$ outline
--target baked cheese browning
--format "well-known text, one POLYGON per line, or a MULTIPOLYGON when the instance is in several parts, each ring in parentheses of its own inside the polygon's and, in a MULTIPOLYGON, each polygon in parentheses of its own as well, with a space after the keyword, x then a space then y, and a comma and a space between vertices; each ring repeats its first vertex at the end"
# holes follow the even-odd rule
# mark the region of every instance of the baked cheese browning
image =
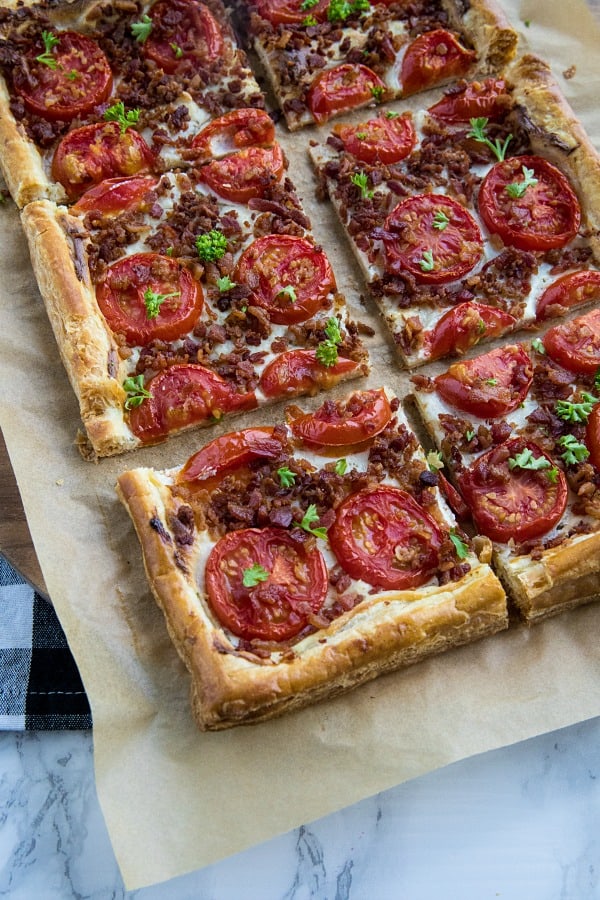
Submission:
POLYGON ((310 150, 320 182, 320 195, 330 197, 363 272, 370 292, 390 332, 402 364, 412 367, 452 354, 459 355, 478 343, 594 299, 597 295, 598 261, 596 197, 600 183, 600 159, 559 94, 546 65, 532 57, 524 57, 502 77, 456 84, 427 110, 399 115, 391 109, 363 122, 334 126, 325 144, 310 150), (547 115, 542 113, 542 96, 560 127, 561 140, 553 145, 550 134, 544 139, 547 115), (538 84, 535 93, 530 88, 535 75, 538 84))
POLYGON ((357 325, 349 316, 325 252, 315 243, 294 187, 287 176, 248 164, 251 180, 245 179, 244 147, 222 158, 237 175, 233 196, 243 187, 244 201, 226 199, 206 184, 205 171, 210 162, 180 173, 109 180, 91 189, 69 210, 44 201, 28 204, 22 216, 34 267, 68 371, 80 401, 81 413, 92 453, 103 456, 162 440, 179 429, 210 424, 223 417, 287 396, 330 388, 341 380, 367 374, 368 363, 357 325), (82 335, 88 335, 85 359, 81 355, 82 335))
POLYGON ((193 134, 212 118, 242 107, 264 107, 263 96, 234 35, 220 0, 185 3, 180 0, 161 0, 153 5, 135 3, 126 11, 121 4, 98 3, 67 11, 42 2, 21 10, 0 9, 0 104, 1 166, 9 189, 19 207, 34 199, 75 200, 88 187, 103 179, 185 165, 193 134))
POLYGON ((489 546, 483 539, 475 550, 454 519, 440 493, 437 474, 431 470, 394 397, 384 389, 357 391, 340 401, 327 400, 312 414, 290 406, 285 425, 260 426, 218 437, 194 454, 183 467, 162 472, 138 468, 120 476, 117 490, 131 516, 142 545, 149 582, 175 644, 191 674, 194 713, 201 729, 218 729, 261 720, 335 694, 384 672, 508 627, 503 589, 488 566, 489 546))
POLYGON ((529 344, 505 345, 478 357, 455 363, 435 378, 414 375, 415 397, 425 423, 466 502, 476 529, 494 541, 494 563, 525 621, 531 622, 598 598, 600 587, 600 565, 597 552, 600 530, 600 374, 599 311, 595 310, 555 326, 529 344))
POLYGON ((279 0, 275 3, 254 0, 247 3, 238 3, 244 31, 249 30, 255 48, 262 61, 289 128, 293 130, 314 122, 318 124, 351 109, 415 93, 469 74, 495 72, 513 58, 518 37, 495 3, 473 2, 466 13, 463 4, 428 0, 408 5, 370 2, 341 3, 336 1, 313 3, 279 0))

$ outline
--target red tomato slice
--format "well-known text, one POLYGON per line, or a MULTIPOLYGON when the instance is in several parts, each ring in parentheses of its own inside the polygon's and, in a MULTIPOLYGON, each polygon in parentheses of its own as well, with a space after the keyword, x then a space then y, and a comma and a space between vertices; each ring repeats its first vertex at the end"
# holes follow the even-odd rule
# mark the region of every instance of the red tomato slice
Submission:
POLYGON ((585 443, 590 453, 589 459, 597 469, 600 469, 600 403, 593 405, 586 427, 585 443))
POLYGON ((125 178, 107 179, 89 189, 72 207, 72 212, 83 213, 96 211, 106 216, 118 214, 126 210, 138 209, 146 195, 158 185, 158 178, 150 175, 142 175, 125 178))
POLYGON ((168 74, 172 74, 183 65, 191 63, 194 67, 203 68, 214 63, 222 56, 224 49, 224 40, 219 24, 206 6, 193 0, 159 0, 151 7, 152 30, 142 45, 142 51, 168 74))
POLYGON ((302 8, 303 0, 256 0, 255 5, 257 13, 264 19, 276 25, 292 25, 301 24, 310 15, 318 22, 326 21, 327 13, 329 5, 329 0, 320 0, 316 5, 309 8, 302 8))
POLYGON ((180 262, 169 257, 154 253, 139 253, 119 260, 108 268, 104 280, 97 285, 96 293, 98 304, 112 331, 123 335, 130 346, 143 346, 154 340, 173 340, 188 333, 196 322, 203 308, 203 293, 200 285, 180 262), (152 301, 155 296, 164 297, 163 302, 155 301, 154 310, 152 301))
POLYGON ((501 79, 489 78, 483 81, 465 82, 452 87, 444 93, 443 98, 428 109, 429 115, 449 124, 470 122, 471 118, 484 117, 491 121, 500 119, 511 104, 511 99, 505 81, 501 79))
POLYGON ((220 436, 210 442, 187 460, 178 478, 184 481, 198 481, 205 480, 258 459, 276 459, 282 452, 282 442, 274 436, 274 429, 270 427, 250 428, 220 436))
POLYGON ((350 496, 337 509, 335 522, 328 532, 331 547, 341 566, 353 577, 383 590, 406 590, 415 588, 428 581, 437 568, 442 536, 439 526, 408 493, 393 487, 382 485, 372 489, 366 489, 350 496))
POLYGON ((406 199, 396 206, 385 221, 385 235, 383 239, 386 261, 386 269, 394 274, 411 273, 419 282, 431 284, 442 284, 461 278, 477 264, 483 252, 483 240, 477 222, 463 206, 445 195, 421 194, 406 199))
POLYGON ((57 147, 52 164, 52 177, 63 185, 70 199, 76 199, 94 185, 108 178, 133 175, 150 171, 154 165, 155 157, 141 135, 129 127, 123 134, 117 122, 107 122, 83 126, 67 133, 57 147))
POLYGON ((269 115, 261 109, 245 108, 232 111, 213 120, 194 137, 191 146, 207 159, 217 159, 251 146, 271 146, 275 140, 275 126, 269 115))
POLYGON ((556 326, 550 329, 544 336, 542 340, 547 353, 554 360, 568 370, 580 374, 594 374, 600 367, 600 310, 596 309, 582 316, 556 326))
POLYGON ((262 197, 273 182, 280 181, 284 171, 284 158, 279 144, 275 143, 271 148, 249 147, 222 159, 211 162, 202 167, 199 174, 199 180, 205 183, 218 195, 233 202, 245 203, 256 197, 262 197))
POLYGON ((536 312, 536 319, 540 321, 547 318, 564 315, 565 310, 575 306, 586 303, 594 299, 600 300, 600 272, 593 270, 584 270, 565 274, 549 285, 537 301, 536 312))
POLYGON ((300 393, 315 392, 321 389, 329 389, 339 382, 341 378, 359 370, 359 364, 349 359, 340 357, 333 366, 324 366, 317 358, 314 350, 291 350, 280 354, 264 368, 260 381, 260 387, 265 396, 272 398, 290 396, 300 393))
POLYGON ((292 421, 290 427, 294 435, 305 443, 322 446, 342 446, 364 442, 380 433, 390 421, 392 413, 388 397, 383 389, 364 391, 355 391, 347 399, 336 402, 329 400, 313 413, 302 415, 292 421))
POLYGON ((379 162, 385 164, 398 162, 410 154, 416 142, 416 134, 410 113, 390 118, 382 115, 357 125, 335 125, 333 131, 343 142, 345 150, 359 160, 370 163, 379 162))
POLYGON ((444 475, 442 472, 437 472, 440 490, 444 498, 454 514, 460 521, 468 521, 471 517, 470 509, 464 501, 460 494, 448 479, 444 475))
POLYGON ((578 199, 567 179, 557 168, 543 158, 535 156, 518 156, 496 163, 487 174, 480 188, 478 203, 480 215, 491 233, 499 235, 505 243, 523 250, 545 250, 563 247, 576 235, 580 225, 581 213, 578 199), (532 183, 525 189, 521 197, 512 197, 508 190, 509 186, 526 184, 525 172, 532 172, 532 183))
POLYGON ((450 354, 463 354, 483 338, 494 337, 503 333, 516 324, 516 318, 500 309, 483 304, 472 302, 464 302, 447 311, 440 319, 432 331, 426 334, 426 351, 429 360, 434 360, 450 354))
POLYGON ((327 591, 327 569, 319 548, 307 549, 305 545, 293 540, 285 530, 273 527, 262 529, 247 529, 230 532, 215 545, 207 560, 205 578, 209 603, 220 622, 234 634, 245 640, 284 641, 294 637, 309 624, 310 616, 321 610, 327 591), (244 573, 258 565, 267 577, 250 588, 243 585, 244 573))
POLYGON ((346 63, 324 71, 313 80, 307 96, 307 105, 316 122, 322 124, 335 114, 361 106, 371 101, 379 94, 386 91, 385 83, 374 71, 364 65, 346 63))
POLYGON ((566 507, 568 490, 564 474, 544 452, 533 442, 515 438, 490 449, 476 460, 460 478, 460 487, 478 529, 493 540, 504 543, 510 540, 525 541, 539 537, 547 532, 560 520, 566 507), (512 459, 525 450, 531 450, 534 459, 545 458, 548 464, 545 469, 533 470, 519 467, 511 468, 508 459, 512 459), (555 481, 548 475, 551 470, 555 474, 555 481))
POLYGON ((336 288, 334 275, 327 257, 324 252, 305 239, 288 235, 268 235, 253 242, 243 253, 238 261, 234 280, 251 287, 254 301, 268 311, 270 321, 279 324, 290 324, 302 322, 312 316, 326 304, 328 296, 336 288))
POLYGON ((41 44, 26 54, 21 65, 15 69, 13 78, 14 88, 30 111, 48 120, 70 121, 75 118, 84 116, 108 98, 112 90, 113 78, 108 60, 96 42, 83 35, 69 31, 57 31, 54 36, 59 42, 47 55, 41 44), (49 65, 38 60, 39 55, 54 61, 49 65))
POLYGON ((463 411, 482 418, 492 418, 503 415, 517 408, 527 394, 533 378, 533 367, 529 357, 521 345, 510 345, 495 349, 479 357, 454 363, 447 371, 434 379, 437 391, 448 403, 463 411))
POLYGON ((443 29, 438 29, 419 36, 409 45, 404 55, 401 67, 400 80, 404 95, 421 91, 433 86, 446 79, 460 77, 466 74, 477 57, 476 53, 463 47, 451 33, 443 29))
POLYGON ((152 396, 129 412, 129 424, 132 431, 141 441, 149 443, 161 439, 169 433, 206 420, 212 417, 218 419, 226 413, 257 408, 255 393, 237 394, 229 383, 212 371, 200 365, 182 365, 174 365, 155 376, 145 386, 152 396))

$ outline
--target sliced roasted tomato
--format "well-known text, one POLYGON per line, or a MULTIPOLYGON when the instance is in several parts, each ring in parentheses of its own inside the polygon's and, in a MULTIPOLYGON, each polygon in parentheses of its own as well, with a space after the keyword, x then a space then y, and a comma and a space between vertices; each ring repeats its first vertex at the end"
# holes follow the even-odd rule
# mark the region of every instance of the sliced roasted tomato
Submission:
POLYGON ((123 335, 129 345, 143 346, 154 340, 173 340, 188 333, 196 322, 203 308, 203 293, 200 285, 180 262, 169 257, 154 253, 141 253, 121 258, 109 267, 104 278, 97 286, 96 293, 98 304, 112 331, 123 335))
POLYGON ((361 443, 379 434, 390 421, 392 413, 388 397, 383 389, 376 390, 355 391, 345 400, 335 401, 329 400, 313 413, 305 414, 296 418, 289 424, 294 435, 305 443, 322 446, 340 446, 361 443))
POLYGON ((271 321, 278 324, 292 324, 304 321, 326 305, 329 294, 335 290, 335 278, 326 254, 304 238, 287 235, 268 235, 254 241, 242 254, 237 264, 234 280, 248 286, 252 291, 254 301, 266 310, 271 321))
POLYGON ((435 194, 421 194, 406 199, 396 206, 386 220, 384 237, 385 265, 388 271, 397 274, 407 271, 422 283, 441 284, 461 278, 477 264, 483 252, 483 239, 476 221, 461 204, 447 196, 435 194))
POLYGON ((338 507, 335 521, 328 533, 331 547, 340 564, 353 578, 364 581, 377 588, 389 590, 405 590, 417 587, 427 582, 437 568, 442 536, 439 526, 419 504, 407 493, 394 487, 382 485, 372 489, 366 489, 352 495, 338 507))
POLYGON ((32 112, 48 120, 70 121, 86 115, 110 96, 113 80, 108 59, 95 41, 83 35, 69 31, 57 31, 56 34, 44 32, 48 49, 44 49, 40 44, 26 54, 14 70, 13 79, 15 91, 21 96, 26 107, 32 112))
POLYGON ((563 323, 552 328, 545 334, 542 340, 547 353, 554 360, 568 370, 580 374, 594 374, 600 367, 600 309, 595 309, 585 315, 563 323))
POLYGON ((447 79, 460 77, 466 74, 477 57, 475 52, 464 48, 452 34, 442 28, 420 35, 407 48, 402 61, 400 76, 400 81, 404 95, 422 91, 447 79))
POLYGON ((590 460, 596 468, 600 470, 600 403, 596 403, 592 408, 586 427, 585 442, 590 454, 590 460))
POLYGON ((496 163, 484 178, 479 192, 478 203, 480 215, 491 233, 499 235, 505 243, 523 250, 546 250, 563 247, 578 233, 581 217, 579 201, 567 178, 552 164, 539 156, 517 156, 496 163))
POLYGON ((255 0, 256 11, 262 18, 276 25, 293 25, 302 24, 309 15, 319 22, 325 21, 327 17, 327 11, 330 4, 329 0, 319 0, 314 4, 306 4, 304 0, 255 0))
POLYGON ((265 111, 251 108, 235 110, 214 119, 195 136, 191 144, 192 148, 198 151, 201 158, 212 159, 217 159, 251 146, 258 146, 267 147, 273 144, 275 139, 275 129, 273 121, 265 111))
POLYGON ((314 79, 307 96, 307 104, 316 122, 322 124, 335 114, 361 106, 382 96, 386 90, 385 84, 377 74, 365 65, 345 63, 323 72, 314 79))
POLYGON ((491 121, 500 119, 512 103, 505 80, 489 78, 482 81, 462 82, 446 91, 441 99, 428 109, 428 114, 446 123, 468 123, 471 118, 479 118, 484 117, 491 121))
POLYGON ((468 521, 471 517, 470 509, 458 491, 442 472, 437 472, 437 476, 440 490, 444 498, 456 517, 461 521, 468 521))
POLYGON ((124 178, 107 179, 103 181, 86 191, 72 207, 72 211, 79 213, 85 213, 95 211, 105 216, 116 215, 124 211, 138 209, 150 191, 155 189, 159 179, 151 175, 141 175, 124 178))
POLYGON ((474 359, 462 360, 451 365, 447 371, 434 379, 437 392, 449 403, 460 410, 482 418, 492 418, 503 415, 517 408, 526 396, 533 378, 533 366, 527 352, 519 345, 508 345, 491 351, 474 359))
POLYGON ((129 424, 132 431, 142 442, 151 442, 159 440, 172 432, 211 418, 219 419, 225 413, 256 408, 257 402, 254 391, 238 395, 229 383, 212 371, 200 365, 185 364, 171 366, 154 377, 144 386, 151 396, 129 412, 129 424))
POLYGON ((321 363, 313 350, 291 350, 279 354, 264 369, 260 379, 260 387, 265 396, 272 398, 290 396, 300 393, 316 392, 321 389, 330 389, 343 378, 359 371, 359 364, 350 359, 339 357, 333 366, 326 366, 321 363))
POLYGON ((222 56, 225 47, 221 28, 207 6, 194 0, 158 0, 149 11, 152 24, 150 34, 141 46, 143 54, 151 59, 167 73, 172 74, 180 67, 185 64, 200 68, 204 68, 214 63, 222 56))
POLYGON ((91 187, 108 178, 132 175, 151 171, 155 161, 155 156, 139 133, 129 127, 124 133, 116 122, 104 122, 84 126, 67 133, 57 147, 52 164, 52 177, 63 185, 70 199, 76 199, 91 187))
POLYGON ((539 537, 549 531, 560 519, 565 509, 568 491, 564 474, 534 442, 515 438, 492 448, 477 459, 459 478, 460 487, 479 530, 493 540, 504 543, 510 540, 525 541, 539 537))
POLYGON ((569 308, 583 304, 595 299, 600 301, 600 272, 595 270, 583 270, 565 274, 548 286, 537 301, 536 310, 536 317, 538 321, 552 317, 561 316, 569 308))
POLYGON ((247 464, 258 459, 275 459, 281 455, 283 448, 282 440, 276 437, 272 427, 257 427, 222 435, 210 442, 188 459, 181 471, 179 479, 183 481, 202 481, 247 464))
POLYGON ((309 624, 311 616, 320 611, 327 592, 327 569, 320 549, 296 542, 284 529, 269 527, 264 529, 247 529, 230 532, 217 543, 209 555, 206 566, 205 579, 209 603, 220 622, 235 635, 246 640, 284 641, 293 638, 309 624))
POLYGON ((452 354, 463 354, 482 339, 493 337, 503 333, 517 323, 515 317, 497 308, 473 302, 464 302, 446 312, 431 331, 427 333, 425 346, 428 360, 434 360, 452 354))
POLYGON ((388 164, 398 162, 410 154, 416 142, 416 133, 410 114, 389 116, 385 114, 356 125, 335 125, 333 131, 343 143, 344 149, 358 160, 369 163, 378 162, 388 164))
POLYGON ((285 167, 283 154, 279 144, 275 143, 271 148, 247 147, 222 159, 208 163, 199 170, 199 180, 205 183, 217 194, 227 200, 239 203, 246 203, 253 198, 262 197, 273 183, 280 181, 285 167))

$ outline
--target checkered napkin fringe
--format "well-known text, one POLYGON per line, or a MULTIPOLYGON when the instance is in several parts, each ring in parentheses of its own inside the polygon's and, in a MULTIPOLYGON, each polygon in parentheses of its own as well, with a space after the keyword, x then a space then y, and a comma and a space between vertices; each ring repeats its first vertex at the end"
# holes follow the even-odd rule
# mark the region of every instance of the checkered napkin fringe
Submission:
POLYGON ((52 605, 41 597, 0 556, 0 730, 45 730, 90 729, 92 724, 89 705, 79 673, 52 605))

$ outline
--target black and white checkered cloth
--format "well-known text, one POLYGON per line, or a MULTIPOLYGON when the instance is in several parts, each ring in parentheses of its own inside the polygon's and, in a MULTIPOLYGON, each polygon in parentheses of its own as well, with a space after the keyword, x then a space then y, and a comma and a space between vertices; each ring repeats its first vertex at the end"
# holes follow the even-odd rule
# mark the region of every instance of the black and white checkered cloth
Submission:
POLYGON ((0 556, 0 730, 55 730, 91 728, 91 713, 80 675, 53 607, 41 597, 0 556))

